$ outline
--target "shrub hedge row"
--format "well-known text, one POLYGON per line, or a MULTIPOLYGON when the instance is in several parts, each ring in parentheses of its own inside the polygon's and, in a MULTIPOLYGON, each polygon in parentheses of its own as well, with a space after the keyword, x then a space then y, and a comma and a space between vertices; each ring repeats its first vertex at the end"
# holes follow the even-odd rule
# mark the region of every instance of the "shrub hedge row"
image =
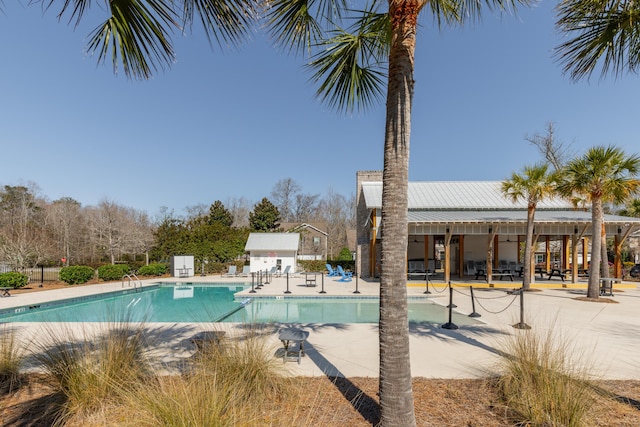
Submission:
POLYGON ((0 273, 0 287, 5 287, 20 288, 26 286, 28 282, 29 278, 27 275, 21 273, 15 272, 7 272, 5 273, 0 273))
POLYGON ((120 280, 125 275, 129 273, 130 269, 129 265, 123 264, 117 264, 115 265, 109 264, 103 265, 98 268, 98 278, 105 281, 109 281, 120 280))
POLYGON ((160 263, 151 263, 153 264, 146 265, 139 267, 137 271, 138 275, 145 276, 161 276, 167 273, 167 265, 160 263))
POLYGON ((75 266, 70 266, 61 268, 59 275, 61 281, 71 285, 76 284, 80 284, 85 283, 92 279, 95 273, 94 269, 89 266, 77 265, 75 266))

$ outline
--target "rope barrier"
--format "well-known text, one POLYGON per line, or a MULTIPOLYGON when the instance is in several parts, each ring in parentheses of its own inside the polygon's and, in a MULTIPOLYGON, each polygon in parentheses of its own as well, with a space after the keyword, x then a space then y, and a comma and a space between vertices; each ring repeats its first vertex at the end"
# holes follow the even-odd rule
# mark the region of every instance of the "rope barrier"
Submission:
POLYGON ((512 300, 506 307, 501 310, 497 311, 494 312, 494 311, 489 310, 485 307, 476 299, 476 301, 481 308, 485 311, 491 314, 499 314, 507 310, 515 301, 518 297, 518 295, 514 295, 513 299, 512 300))

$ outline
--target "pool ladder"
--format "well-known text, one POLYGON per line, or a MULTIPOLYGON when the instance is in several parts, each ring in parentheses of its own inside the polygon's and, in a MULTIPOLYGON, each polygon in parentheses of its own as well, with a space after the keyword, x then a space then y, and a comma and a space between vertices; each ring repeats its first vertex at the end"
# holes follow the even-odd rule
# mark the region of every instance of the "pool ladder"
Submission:
POLYGON ((142 289, 142 284, 140 280, 136 275, 132 273, 133 274, 125 274, 122 279, 122 287, 126 286, 125 285, 125 280, 127 280, 127 286, 129 287, 133 286, 135 291, 137 289, 142 289))

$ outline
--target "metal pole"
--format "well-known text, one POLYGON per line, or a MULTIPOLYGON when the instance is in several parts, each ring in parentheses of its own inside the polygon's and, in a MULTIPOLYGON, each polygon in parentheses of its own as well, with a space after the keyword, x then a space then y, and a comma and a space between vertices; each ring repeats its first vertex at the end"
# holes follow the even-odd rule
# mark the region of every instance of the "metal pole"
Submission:
POLYGON ((458 326, 453 323, 452 320, 452 310, 455 306, 453 303, 453 291, 449 282, 449 303, 448 307, 449 309, 448 318, 448 322, 442 325, 441 327, 445 329, 453 330, 458 329, 458 326))
POLYGON ((519 290, 520 296, 520 322, 512 326, 515 327, 513 328, 527 330, 532 328, 524 322, 524 287, 523 287, 519 290))
POLYGON ((42 265, 40 266, 41 270, 41 280, 39 286, 39 287, 43 287, 44 275, 44 266, 42 265))
POLYGON ((326 293, 324 289, 324 274, 322 271, 321 276, 321 286, 322 288, 320 292, 318 293, 323 294, 325 294, 326 293))
POLYGON ((470 291, 472 303, 472 313, 468 316, 474 318, 478 317, 481 317, 481 315, 475 311, 475 300, 472 286, 470 286, 470 291))
POLYGON ((287 294, 289 294, 292 292, 289 289, 289 273, 287 273, 286 276, 286 291, 283 293, 287 294))
POLYGON ((248 292, 251 293, 256 293, 255 288, 254 290, 255 276, 255 272, 251 272, 251 285, 252 289, 248 292))
POLYGON ((426 285, 426 289, 424 293, 425 294, 431 294, 431 292, 429 290, 429 274, 428 270, 425 274, 426 285))
POLYGON ((261 289, 262 285, 262 271, 260 270, 258 270, 256 276, 256 287, 257 289, 261 289))
POLYGON ((267 269, 265 267, 265 282, 263 283, 268 284, 270 283, 269 277, 269 273, 267 269))

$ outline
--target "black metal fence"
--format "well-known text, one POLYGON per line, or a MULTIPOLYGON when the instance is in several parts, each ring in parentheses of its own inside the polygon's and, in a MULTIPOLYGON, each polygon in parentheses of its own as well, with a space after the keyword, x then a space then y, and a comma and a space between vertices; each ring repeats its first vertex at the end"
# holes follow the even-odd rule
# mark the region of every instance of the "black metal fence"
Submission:
POLYGON ((17 272, 25 274, 29 277, 29 283, 39 283, 57 281, 59 280, 60 267, 46 267, 24 268, 13 268, 8 266, 4 266, 0 265, 0 273, 11 272, 17 272))

